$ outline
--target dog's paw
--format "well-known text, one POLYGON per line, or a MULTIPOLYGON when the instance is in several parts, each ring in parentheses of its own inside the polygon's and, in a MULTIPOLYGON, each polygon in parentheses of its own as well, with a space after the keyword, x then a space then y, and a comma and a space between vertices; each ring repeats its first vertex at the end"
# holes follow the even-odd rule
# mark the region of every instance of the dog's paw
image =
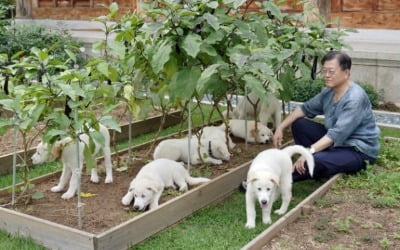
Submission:
POLYGON ((106 176, 105 183, 108 184, 113 182, 113 177, 111 176, 106 176))
POLYGON ((247 222, 245 226, 246 228, 251 229, 255 228, 255 223, 253 222, 254 223, 247 222))
POLYGON ((62 191, 62 187, 58 186, 55 186, 51 188, 51 192, 58 192, 62 191))
POLYGON ((216 160, 215 159, 214 164, 219 165, 220 165, 224 162, 221 160, 216 160))
POLYGON ((277 209, 279 210, 275 210, 274 212, 279 215, 282 215, 286 213, 286 209, 277 209))
POLYGON ((94 176, 92 175, 90 179, 91 182, 94 183, 99 183, 99 177, 98 176, 94 176))
POLYGON ((126 206, 128 206, 131 202, 132 200, 127 197, 124 196, 121 200, 121 203, 126 206))
POLYGON ((67 192, 65 193, 60 197, 63 199, 70 199, 74 197, 74 193, 67 192))
POLYGON ((266 224, 271 224, 272 222, 272 221, 270 217, 264 219, 263 217, 263 223, 266 224))

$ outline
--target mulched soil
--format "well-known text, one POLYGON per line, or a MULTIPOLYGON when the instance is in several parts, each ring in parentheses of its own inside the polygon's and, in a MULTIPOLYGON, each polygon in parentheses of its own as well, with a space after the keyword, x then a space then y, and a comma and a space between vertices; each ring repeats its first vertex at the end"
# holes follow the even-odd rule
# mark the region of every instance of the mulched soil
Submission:
MULTIPOLYGON (((114 182, 111 184, 104 184, 104 174, 100 174, 100 184, 94 184, 90 182, 90 176, 86 174, 82 176, 81 185, 81 192, 95 194, 95 196, 88 198, 82 198, 83 205, 83 225, 82 230, 93 233, 100 233, 127 220, 141 213, 133 212, 132 207, 126 207, 121 204, 121 200, 127 191, 130 182, 139 170, 149 159, 134 160, 133 165, 127 171, 121 172, 115 171, 115 159, 113 159, 114 163, 114 182)), ((44 198, 36 200, 31 199, 27 206, 21 202, 17 206, 15 210, 57 223, 69 226, 74 228, 78 228, 77 206, 77 197, 67 200, 61 199, 61 193, 51 193, 50 188, 57 184, 59 179, 59 174, 57 174, 47 180, 40 183, 36 183, 33 192, 43 192, 44 198)), ((244 163, 253 159, 257 153, 268 148, 272 147, 272 143, 259 145, 249 144, 245 145, 243 140, 234 138, 236 146, 233 150, 233 156, 230 161, 218 166, 206 166, 202 165, 192 166, 192 169, 213 173, 209 177, 212 179, 244 163)), ((9 202, 11 198, 9 194, 0 198, 0 204, 5 204, 9 202)), ((133 153, 136 157, 144 155, 148 149, 136 150, 133 153)), ((160 201, 160 204, 172 198, 172 195, 163 195, 160 201)), ((127 162, 127 155, 121 156, 120 162, 127 162)), ((290 139, 289 132, 285 137, 290 139)))
POLYGON ((292 223, 286 227, 274 238, 261 249, 278 250, 293 250, 302 249, 309 250, 332 249, 353 249, 366 250, 381 249, 400 250, 400 208, 380 208, 375 206, 368 198, 368 191, 364 190, 344 189, 334 192, 330 191, 322 198, 326 206, 315 205, 311 206, 308 213, 298 218, 292 223))

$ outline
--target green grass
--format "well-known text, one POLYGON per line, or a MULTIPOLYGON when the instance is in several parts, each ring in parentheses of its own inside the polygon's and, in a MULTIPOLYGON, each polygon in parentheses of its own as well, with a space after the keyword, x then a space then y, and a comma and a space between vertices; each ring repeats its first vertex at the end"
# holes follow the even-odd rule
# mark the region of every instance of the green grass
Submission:
POLYGON ((35 244, 33 240, 31 238, 21 237, 16 237, 4 232, 0 231, 0 250, 42 250, 46 249, 45 247, 35 244))
MULTIPOLYGON (((245 228, 246 219, 245 208, 245 196, 244 192, 236 191, 233 194, 217 204, 211 205, 203 209, 196 212, 177 225, 152 237, 140 244, 134 246, 130 249, 228 249, 240 249, 269 226, 262 223, 261 218, 261 211, 258 207, 256 223, 256 228, 250 230, 245 228)), ((293 200, 290 205, 291 209, 321 185, 321 182, 311 181, 305 181, 300 183, 295 183, 293 189, 293 200)), ((281 217, 272 213, 273 222, 281 217)), ((274 209, 279 208, 280 202, 279 201, 274 204, 274 209)))
POLYGON ((400 130, 390 129, 382 129, 381 149, 376 164, 368 166, 366 170, 360 172, 354 175, 349 175, 339 181, 335 187, 335 190, 339 190, 345 187, 348 187, 354 189, 362 189, 368 191, 367 199, 375 207, 400 207, 400 141, 390 141, 384 142, 383 136, 400 137, 400 130))

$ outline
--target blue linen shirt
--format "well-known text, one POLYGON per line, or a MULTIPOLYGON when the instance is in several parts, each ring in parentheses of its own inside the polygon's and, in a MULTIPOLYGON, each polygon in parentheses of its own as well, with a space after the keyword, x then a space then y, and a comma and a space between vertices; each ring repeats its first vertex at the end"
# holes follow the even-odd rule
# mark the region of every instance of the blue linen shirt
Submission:
POLYGON ((353 147, 365 154, 373 158, 377 157, 380 146, 378 139, 380 131, 375 122, 375 118, 373 114, 371 104, 367 95, 363 89, 356 83, 352 82, 346 92, 338 101, 334 102, 334 91, 330 88, 326 87, 318 94, 306 102, 301 106, 302 112, 308 117, 312 118, 318 115, 325 115, 325 127, 327 130, 327 136, 334 142, 333 147, 353 147))

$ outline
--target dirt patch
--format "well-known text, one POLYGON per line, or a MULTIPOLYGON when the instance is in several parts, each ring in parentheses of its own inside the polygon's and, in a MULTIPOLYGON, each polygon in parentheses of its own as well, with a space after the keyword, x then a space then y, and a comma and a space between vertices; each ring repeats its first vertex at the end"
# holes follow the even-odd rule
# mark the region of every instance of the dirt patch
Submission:
MULTIPOLYGON (((121 204, 121 199, 127 191, 130 182, 139 170, 149 159, 146 158, 134 161, 132 166, 128 171, 120 172, 114 170, 114 182, 111 184, 104 184, 104 175, 102 172, 99 184, 94 184, 90 182, 90 175, 84 174, 81 181, 81 192, 93 194, 96 196, 88 198, 82 198, 83 205, 83 230, 92 233, 100 233, 129 219, 139 214, 133 211, 131 207, 126 207, 121 204)), ((34 192, 40 191, 44 194, 43 198, 36 200, 30 200, 29 205, 19 204, 15 210, 60 224, 66 225, 71 227, 78 228, 77 205, 77 197, 67 200, 61 199, 61 193, 52 193, 49 189, 58 183, 60 173, 43 182, 35 184, 34 192)), ((272 143, 260 145, 248 144, 247 147, 241 139, 234 139, 236 146, 233 150, 233 156, 230 161, 218 166, 202 165, 192 166, 192 171, 198 175, 202 175, 212 179, 254 158, 257 153, 268 148, 272 147, 272 143)), ((180 194, 173 192, 167 190, 160 200, 160 204, 180 194)), ((148 150, 146 149, 133 151, 135 156, 142 156, 148 150)), ((0 203, 4 204, 10 201, 11 197, 0 197, 0 203)), ((120 162, 127 162, 127 155, 121 156, 120 162)), ((288 134, 286 138, 290 138, 288 134)))
POLYGON ((373 207, 373 203, 368 198, 368 192, 360 190, 346 189, 335 192, 330 191, 321 199, 317 200, 311 208, 311 212, 300 217, 294 222, 285 227, 278 236, 271 240, 263 249, 281 249, 290 250, 305 249, 309 250, 332 249, 387 249, 400 250, 400 209, 392 208, 379 208, 373 207))

